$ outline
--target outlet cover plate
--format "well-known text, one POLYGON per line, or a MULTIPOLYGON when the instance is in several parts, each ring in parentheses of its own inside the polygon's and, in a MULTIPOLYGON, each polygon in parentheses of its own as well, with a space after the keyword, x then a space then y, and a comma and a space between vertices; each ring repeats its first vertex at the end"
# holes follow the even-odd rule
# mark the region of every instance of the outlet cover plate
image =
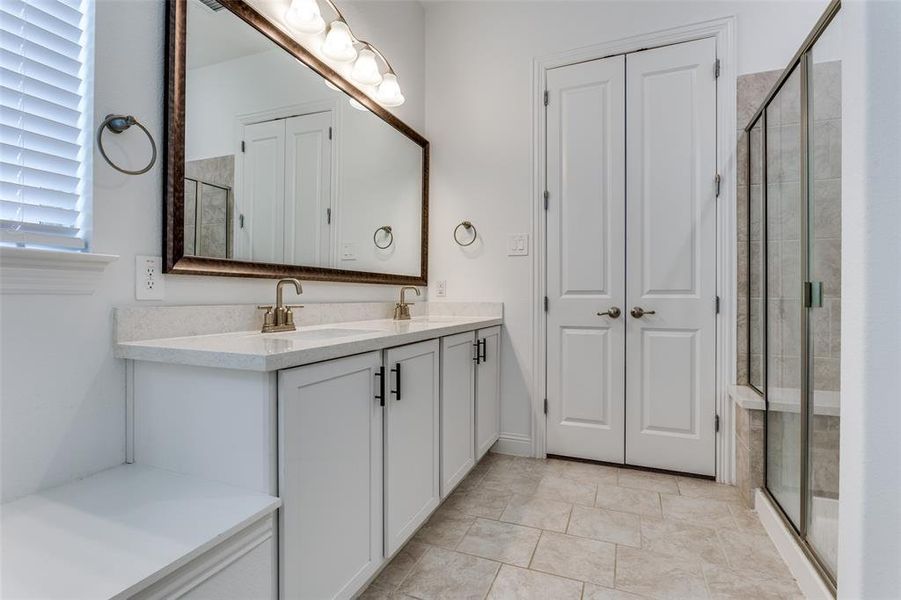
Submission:
POLYGON ((135 256, 135 296, 137 300, 163 300, 165 297, 165 283, 162 273, 162 259, 158 256, 139 256, 135 256))
POLYGON ((508 234, 507 253, 508 256, 527 256, 529 253, 529 235, 525 233, 508 234))

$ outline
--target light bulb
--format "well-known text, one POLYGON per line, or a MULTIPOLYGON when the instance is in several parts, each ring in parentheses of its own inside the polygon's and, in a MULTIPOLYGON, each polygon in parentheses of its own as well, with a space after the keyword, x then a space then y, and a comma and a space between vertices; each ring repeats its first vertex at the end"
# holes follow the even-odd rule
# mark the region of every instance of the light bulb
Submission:
POLYGON ((383 77, 381 84, 378 87, 376 98, 378 102, 384 106, 391 107, 401 106, 405 101, 396 77, 393 73, 386 73, 383 77))
POLYGON ((353 79, 359 83, 367 85, 378 85, 382 80, 382 76, 374 52, 367 48, 360 51, 359 55, 354 64, 351 75, 353 79))
POLYGON ((369 109, 354 98, 350 98, 349 100, 349 104, 354 108, 361 111, 368 111, 369 109))
POLYGON ((320 8, 316 0, 292 0, 285 14, 285 19, 290 26, 300 32, 310 34, 317 34, 321 32, 325 29, 325 22, 321 15, 320 8))
POLYGON ((321 50, 324 55, 333 60, 341 62, 346 62, 353 61, 357 56, 357 52, 353 45, 353 40, 349 28, 345 22, 335 20, 330 26, 321 50))
POLYGON ((323 79, 325 86, 332 90, 340 92, 342 91, 340 88, 333 83, 327 79, 323 79))

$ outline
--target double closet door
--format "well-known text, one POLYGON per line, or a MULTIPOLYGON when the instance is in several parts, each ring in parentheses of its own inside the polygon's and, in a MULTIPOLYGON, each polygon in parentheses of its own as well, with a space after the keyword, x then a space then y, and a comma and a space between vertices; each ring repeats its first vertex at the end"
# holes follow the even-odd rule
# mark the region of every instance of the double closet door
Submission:
POLYGON ((716 42, 709 38, 552 69, 547 72, 547 191, 547 453, 708 475, 715 475, 716 217, 716 42))

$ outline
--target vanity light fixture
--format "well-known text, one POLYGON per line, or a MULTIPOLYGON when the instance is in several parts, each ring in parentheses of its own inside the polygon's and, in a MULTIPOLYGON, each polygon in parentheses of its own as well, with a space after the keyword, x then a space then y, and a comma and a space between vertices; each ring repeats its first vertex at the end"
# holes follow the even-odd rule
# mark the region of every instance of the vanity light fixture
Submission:
MULTIPOLYGON (((326 29, 319 2, 324 2, 336 17, 329 25, 324 40, 320 36, 310 41, 320 45, 318 49, 323 56, 334 61, 344 63, 353 62, 350 77, 359 85, 371 88, 365 92, 374 91, 374 99, 385 107, 394 107, 402 105, 405 100, 398 83, 395 71, 385 56, 372 44, 354 36, 342 13, 331 0, 291 0, 285 15, 285 20, 289 26, 299 32, 313 36, 319 34, 326 29)), ((361 110, 368 110, 361 104, 351 99, 351 105, 361 110)), ((339 89, 333 85, 325 84, 334 89, 339 89)))
POLYGON ((367 111, 370 110, 354 98, 349 98, 349 104, 354 108, 361 111, 367 111))

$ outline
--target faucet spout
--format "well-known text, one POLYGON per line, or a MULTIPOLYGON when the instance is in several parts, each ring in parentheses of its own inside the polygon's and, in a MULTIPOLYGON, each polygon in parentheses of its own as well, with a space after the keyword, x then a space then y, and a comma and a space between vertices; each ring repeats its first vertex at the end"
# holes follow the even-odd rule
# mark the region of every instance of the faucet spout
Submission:
POLYGON ((299 280, 291 278, 287 279, 282 279, 277 283, 276 294, 276 309, 282 308, 284 307, 283 296, 283 289, 285 285, 293 285, 297 294, 300 295, 303 293, 302 286, 299 280))
POLYGON ((411 303, 407 303, 405 299, 405 293, 407 290, 411 290, 415 292, 418 297, 422 294, 418 288, 411 286, 406 286, 401 288, 400 293, 400 301, 395 305, 394 318, 396 320, 410 320, 410 309, 409 307, 411 303))

